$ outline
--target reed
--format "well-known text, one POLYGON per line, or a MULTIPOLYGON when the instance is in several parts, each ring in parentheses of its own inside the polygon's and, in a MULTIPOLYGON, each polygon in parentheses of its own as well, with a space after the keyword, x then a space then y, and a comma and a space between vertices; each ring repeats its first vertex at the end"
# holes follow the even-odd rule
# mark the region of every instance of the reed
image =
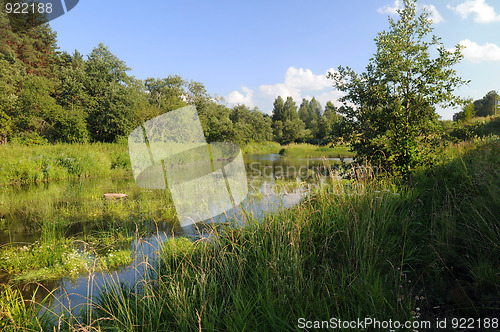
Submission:
POLYGON ((329 185, 318 188, 315 195, 296 207, 271 214, 262 220, 249 219, 245 227, 213 227, 211 238, 194 241, 173 237, 160 248, 158 260, 145 262, 148 274, 135 285, 126 285, 115 279, 96 297, 89 299, 91 305, 84 315, 61 319, 66 323, 58 325, 104 331, 283 330, 296 330, 301 319, 327 321, 331 319, 354 320, 369 317, 380 320, 418 321, 424 319, 459 317, 490 318, 500 309, 500 283, 498 278, 500 262, 500 227, 496 211, 500 211, 500 143, 495 136, 448 148, 449 159, 430 169, 423 169, 413 176, 411 184, 392 178, 366 178, 350 181, 331 179, 329 185))

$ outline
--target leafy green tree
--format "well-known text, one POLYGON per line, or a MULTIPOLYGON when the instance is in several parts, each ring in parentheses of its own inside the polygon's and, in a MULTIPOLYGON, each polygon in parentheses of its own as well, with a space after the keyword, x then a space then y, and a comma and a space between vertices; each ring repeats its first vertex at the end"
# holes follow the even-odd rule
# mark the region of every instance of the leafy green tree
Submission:
POLYGON ((273 123, 279 121, 283 122, 285 118, 285 111, 284 102, 281 96, 278 96, 275 100, 273 104, 272 119, 273 123))
POLYGON ((158 79, 150 78, 146 79, 144 83, 149 95, 150 103, 158 108, 159 114, 180 108, 186 106, 186 102, 182 97, 187 95, 186 90, 187 82, 177 75, 173 75, 163 79, 158 79))
POLYGON ((123 61, 109 51, 109 49, 101 43, 95 48, 91 52, 86 63, 85 70, 87 76, 86 85, 86 90, 89 96, 88 111, 89 116, 87 121, 90 134, 93 140, 111 142, 121 136, 126 136, 133 129, 135 115, 134 112, 134 100, 132 99, 133 83, 133 79, 126 74, 129 69, 123 61))
POLYGON ((281 96, 278 96, 275 100, 273 104, 272 118, 273 126, 273 133, 277 142, 281 141, 283 134, 283 124, 285 120, 285 111, 284 102, 281 96))
POLYGON ((474 101, 474 104, 476 112, 475 116, 480 117, 485 117, 495 115, 495 106, 496 108, 495 101, 500 103, 500 97, 497 92, 493 90, 493 91, 488 92, 482 99, 474 101))
POLYGON ((331 101, 327 101, 324 112, 320 119, 318 129, 318 144, 327 144, 335 142, 334 136, 342 137, 340 134, 334 135, 334 126, 335 128, 339 125, 341 118, 337 112, 337 109, 331 101))
POLYGON ((49 115, 48 119, 52 125, 52 129, 50 135, 51 140, 59 142, 76 143, 84 143, 89 141, 89 134, 86 121, 87 115, 82 109, 65 109, 61 108, 57 108, 49 115))
POLYGON ((284 115, 283 130, 281 139, 280 144, 287 144, 299 140, 305 128, 304 124, 300 118, 297 112, 297 107, 295 102, 291 96, 288 96, 284 104, 284 115))
POLYGON ((300 119, 304 122, 306 128, 309 129, 310 127, 310 121, 311 123, 310 115, 311 111, 310 110, 310 102, 305 98, 303 98, 302 102, 299 108, 298 114, 300 119))
POLYGON ((13 133, 13 122, 11 116, 14 115, 18 97, 18 91, 21 79, 21 69, 16 59, 9 59, 9 62, 0 52, 0 144, 6 144, 8 137, 13 133))
MULTIPOLYGON (((28 75, 37 75, 53 77, 54 70, 57 63, 57 43, 56 34, 51 28, 41 14, 29 12, 26 14, 8 15, 2 10, 0 14, 0 53, 9 54, 10 57, 15 57, 24 63, 25 70, 28 75)), ((21 1, 8 0, 0 1, 1 8, 4 8, 4 3, 18 3, 21 1)))
POLYGON ((324 138, 322 133, 320 133, 320 125, 322 114, 322 107, 320 103, 313 97, 310 102, 310 106, 309 109, 310 113, 309 117, 311 120, 310 124, 310 128, 312 135, 314 138, 312 142, 312 143, 316 143, 315 144, 319 142, 324 138))
POLYGON ((59 105, 54 97, 55 89, 55 83, 47 77, 41 76, 28 75, 23 78, 21 82, 21 86, 16 109, 12 116, 17 133, 24 133, 35 132, 41 136, 49 137, 53 127, 50 120, 54 114, 60 114, 63 108, 59 105))
POLYGON ((330 126, 334 123, 339 121, 339 114, 336 112, 338 111, 334 104, 330 101, 328 101, 325 106, 325 108, 323 116, 326 120, 327 122, 330 126))
POLYGON ((473 118, 475 116, 476 112, 474 103, 471 101, 469 102, 463 106, 462 111, 457 113, 453 115, 453 120, 457 122, 466 122, 473 118))
POLYGON ((336 73, 329 73, 328 77, 334 79, 334 85, 346 95, 340 100, 344 103, 339 112, 345 116, 342 122, 343 128, 339 130, 351 144, 359 159, 369 159, 373 163, 382 165, 388 171, 407 174, 417 166, 431 162, 435 136, 438 126, 434 106, 438 104, 445 107, 462 104, 463 100, 453 95, 455 88, 467 83, 457 76, 456 72, 452 67, 462 59, 461 46, 457 45, 453 52, 446 50, 438 37, 429 35, 432 31, 432 24, 426 11, 417 16, 415 0, 403 0, 404 8, 398 11, 400 18, 396 21, 389 17, 390 30, 379 33, 375 40, 377 50, 367 67, 365 72, 359 75, 349 68, 340 67, 336 73), (431 57, 431 52, 437 52, 436 58, 431 57))
POLYGON ((255 142, 268 141, 272 140, 273 134, 271 126, 272 124, 270 117, 261 112, 255 107, 252 111, 244 105, 237 105, 231 110, 230 117, 234 127, 234 136, 233 141, 239 144, 245 144, 251 142, 255 142))

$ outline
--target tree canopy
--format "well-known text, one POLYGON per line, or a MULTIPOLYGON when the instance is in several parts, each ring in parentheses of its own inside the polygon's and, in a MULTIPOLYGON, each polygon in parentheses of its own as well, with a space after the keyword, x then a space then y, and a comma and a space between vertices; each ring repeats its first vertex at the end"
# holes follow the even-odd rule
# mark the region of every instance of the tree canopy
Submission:
POLYGON ((339 112, 344 115, 341 128, 337 128, 337 132, 342 134, 344 139, 350 142, 359 159, 365 159, 376 165, 381 165, 388 171, 406 174, 418 166, 430 162, 430 150, 434 148, 433 137, 437 130, 437 116, 435 106, 455 106, 463 103, 462 99, 454 95, 454 88, 468 83, 458 77, 453 67, 463 58, 459 44, 454 51, 448 51, 437 36, 432 35, 432 24, 427 11, 417 14, 416 0, 403 0, 404 8, 398 11, 400 17, 396 20, 389 17, 389 30, 380 32, 375 39, 377 50, 367 66, 365 72, 358 74, 348 67, 339 67, 338 72, 329 73, 328 77, 334 80, 334 86, 345 93, 339 112))

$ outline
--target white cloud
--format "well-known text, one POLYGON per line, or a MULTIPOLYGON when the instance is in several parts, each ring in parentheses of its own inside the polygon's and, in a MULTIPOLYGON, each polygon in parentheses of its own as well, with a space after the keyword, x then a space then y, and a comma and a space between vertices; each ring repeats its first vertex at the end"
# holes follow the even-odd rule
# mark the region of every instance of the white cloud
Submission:
POLYGON ((326 89, 332 89, 332 81, 326 78, 327 73, 334 70, 332 67, 323 74, 314 74, 311 70, 293 67, 289 67, 286 72, 284 82, 271 85, 261 85, 259 88, 262 93, 270 97, 276 98, 277 96, 281 96, 284 98, 290 96, 297 102, 301 101, 303 92, 320 92, 326 89))
MULTIPOLYGON (((434 5, 425 5, 427 4, 421 5, 417 4, 417 10, 425 10, 430 13, 429 17, 433 23, 437 24, 445 21, 442 16, 434 5)), ((403 9, 403 4, 401 0, 394 0, 393 6, 387 5, 377 10, 379 13, 393 15, 398 15, 397 10, 403 9)))
POLYGON ((254 92, 254 91, 249 88, 245 86, 241 87, 242 92, 236 90, 232 92, 227 96, 226 95, 226 100, 229 104, 233 105, 242 104, 250 107, 254 107, 255 105, 253 98, 254 92))
POLYGON ((320 90, 331 86, 331 81, 326 78, 327 73, 318 75, 313 74, 311 70, 301 68, 297 69, 293 67, 289 67, 286 74, 284 84, 290 87, 305 90, 320 90))
POLYGON ((437 9, 434 5, 423 5, 422 7, 427 10, 430 14, 429 18, 431 19, 434 24, 445 22, 444 18, 441 15, 437 9))
POLYGON ((263 112, 271 113, 273 101, 279 96, 285 99, 290 95, 299 106, 303 98, 311 99, 313 95, 324 106, 328 100, 336 103, 337 99, 341 97, 341 93, 333 88, 333 81, 326 78, 327 73, 336 71, 332 68, 327 70, 322 74, 315 74, 309 69, 289 67, 285 74, 283 82, 274 84, 265 85, 261 85, 254 91, 247 87, 243 86, 240 91, 236 90, 225 97, 229 105, 244 104, 251 107, 258 106, 263 112))
POLYGON ((474 15, 474 21, 478 23, 487 23, 491 22, 500 21, 500 15, 496 14, 495 10, 491 5, 487 4, 485 0, 468 0, 455 7, 448 5, 447 7, 452 10, 457 14, 463 19, 465 19, 470 15, 474 15))
POLYGON ((475 63, 487 61, 500 61, 500 47, 495 44, 489 43, 485 43, 484 45, 480 45, 475 42, 468 40, 470 39, 464 39, 458 43, 466 47, 462 51, 464 58, 470 61, 475 63))
POLYGON ((328 92, 324 92, 318 95, 307 95, 303 98, 305 98, 309 100, 313 98, 311 97, 315 97, 315 98, 323 107, 324 108, 327 102, 330 101, 336 106, 340 108, 341 104, 338 100, 339 99, 345 95, 340 91, 335 89, 336 90, 332 89, 328 92))
POLYGON ((263 85, 259 86, 260 91, 264 94, 268 96, 276 96, 274 97, 280 96, 284 98, 290 96, 295 100, 296 100, 300 99, 301 93, 299 89, 287 86, 288 85, 281 83, 277 83, 279 84, 269 85, 263 85))
POLYGON ((403 8, 402 3, 400 0, 394 0, 394 4, 392 6, 388 5, 385 6, 377 10, 379 13, 392 15, 396 15, 398 14, 397 11, 398 10, 403 8))

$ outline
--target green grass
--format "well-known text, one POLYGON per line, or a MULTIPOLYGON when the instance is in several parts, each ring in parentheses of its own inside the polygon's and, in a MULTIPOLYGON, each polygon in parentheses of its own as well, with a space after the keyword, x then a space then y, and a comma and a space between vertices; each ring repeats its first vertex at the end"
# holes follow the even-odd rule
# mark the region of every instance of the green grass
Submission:
POLYGON ((12 145, 0 146, 0 185, 24 184, 44 182, 56 180, 91 177, 108 177, 113 174, 131 173, 127 144, 110 144, 96 143, 94 144, 61 144, 41 146, 32 146, 12 145))
POLYGON ((416 176, 417 185, 408 188, 391 179, 364 183, 364 194, 354 193, 343 182, 336 183, 299 207, 273 215, 263 221, 241 229, 226 229, 209 242, 205 241, 190 242, 184 239, 171 240, 165 244, 159 264, 151 266, 151 278, 143 281, 141 291, 125 287, 111 288, 97 301, 94 321, 87 323, 105 330, 164 330, 191 331, 196 329, 217 330, 296 330, 299 316, 309 320, 327 320, 332 317, 348 320, 373 316, 380 320, 411 320, 451 317, 490 317, 500 309, 500 284, 498 278, 500 262, 500 227, 495 211, 500 210, 499 141, 489 139, 469 144, 460 155, 416 176))
POLYGON ((8 286, 0 288, 0 331, 38 331, 43 327, 48 327, 50 324, 46 314, 40 312, 40 310, 48 300, 49 296, 46 296, 42 301, 38 303, 35 301, 36 291, 35 292, 30 300, 25 300, 19 290, 8 286))
POLYGON ((293 143, 282 147, 280 153, 286 157, 295 158, 353 158, 355 154, 351 152, 349 147, 341 145, 342 146, 329 147, 331 146, 319 146, 302 143, 298 144, 293 143))
POLYGON ((82 241, 73 239, 57 238, 48 240, 42 238, 41 240, 24 246, 15 246, 7 245, 0 248, 0 272, 11 275, 10 282, 36 282, 53 280, 64 277, 75 278, 82 274, 112 269, 130 264, 132 251, 129 249, 121 249, 119 244, 129 244, 130 239, 113 238, 114 245, 109 247, 106 251, 97 251, 95 247, 87 244, 82 248, 82 241))
POLYGON ((58 278, 64 276, 75 277, 87 271, 95 262, 98 269, 112 269, 130 263, 129 243, 136 237, 149 234, 158 227, 175 227, 176 217, 170 194, 165 190, 143 190, 134 185, 133 180, 91 179, 93 180, 53 183, 40 185, 27 191, 16 187, 8 187, 0 192, 0 217, 3 229, 0 233, 3 242, 9 243, 0 247, 0 274, 6 274, 11 282, 39 281, 58 278), (106 201, 101 194, 105 192, 113 192, 116 186, 126 188, 128 199, 106 201), (129 256, 126 260, 123 253, 129 256), (119 182, 125 181, 125 186, 119 182), (99 258, 96 264, 95 257, 99 258))
POLYGON ((280 212, 242 228, 217 228, 212 239, 193 242, 179 237, 164 243, 158 262, 148 262, 149 277, 139 281, 139 288, 119 284, 118 280, 108 286, 99 299, 94 299, 94 310, 82 316, 60 317, 60 321, 71 321, 66 330, 84 326, 89 330, 122 331, 265 330, 296 330, 300 316, 308 320, 328 320, 332 317, 347 320, 370 317, 380 320, 411 320, 459 317, 492 318, 500 309, 500 228, 497 212, 500 208, 500 142, 494 137, 453 145, 444 154, 442 163, 431 169, 423 169, 413 177, 411 186, 394 179, 379 179, 360 182, 333 181, 316 195, 293 209, 280 212))
POLYGON ((275 142, 252 142, 252 143, 245 144, 247 145, 241 147, 243 154, 266 154, 277 153, 280 151, 281 147, 279 143, 275 142))

